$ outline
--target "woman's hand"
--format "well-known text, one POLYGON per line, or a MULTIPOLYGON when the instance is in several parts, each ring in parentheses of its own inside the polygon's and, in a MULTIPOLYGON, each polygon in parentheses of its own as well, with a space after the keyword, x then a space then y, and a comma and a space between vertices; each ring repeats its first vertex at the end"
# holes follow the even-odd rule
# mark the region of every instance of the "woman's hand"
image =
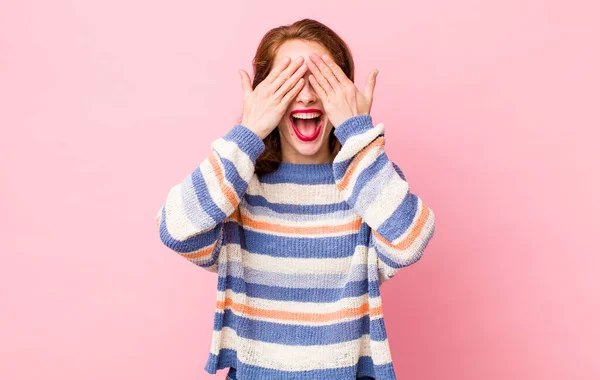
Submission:
POLYGON ((354 84, 344 73, 331 57, 324 55, 320 57, 316 54, 312 54, 308 63, 308 67, 312 73, 309 77, 309 81, 316 91, 322 102, 326 113, 335 128, 348 118, 363 114, 369 114, 372 106, 374 89, 378 70, 373 70, 370 74, 365 88, 364 95, 358 90, 354 84))
POLYGON ((300 57, 290 64, 290 57, 285 57, 281 64, 273 68, 267 77, 253 90, 249 76, 244 70, 240 69, 238 72, 242 81, 243 97, 243 115, 241 124, 249 128, 263 140, 270 132, 276 128, 286 111, 291 101, 302 89, 304 82, 303 77, 307 69, 304 59, 300 57))

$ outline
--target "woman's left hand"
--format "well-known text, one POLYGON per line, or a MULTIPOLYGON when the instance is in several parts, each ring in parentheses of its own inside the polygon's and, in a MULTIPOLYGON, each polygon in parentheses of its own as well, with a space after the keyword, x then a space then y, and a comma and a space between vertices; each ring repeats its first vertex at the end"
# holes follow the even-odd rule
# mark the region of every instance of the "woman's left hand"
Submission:
POLYGON ((329 55, 324 55, 320 57, 315 54, 311 54, 310 58, 307 62, 312 75, 309 75, 309 81, 322 101, 324 109, 333 126, 336 127, 346 120, 357 115, 369 114, 372 106, 374 89, 378 72, 376 68, 369 75, 365 89, 364 94, 359 91, 355 85, 329 55))

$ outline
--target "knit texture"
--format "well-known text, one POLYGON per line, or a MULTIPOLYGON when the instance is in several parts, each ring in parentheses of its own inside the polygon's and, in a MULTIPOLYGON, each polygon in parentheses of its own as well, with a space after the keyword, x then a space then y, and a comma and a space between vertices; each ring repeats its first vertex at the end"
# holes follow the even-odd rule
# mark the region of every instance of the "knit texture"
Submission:
POLYGON ((291 379, 304 380, 341 379, 353 380, 358 376, 370 376, 378 380, 396 379, 384 322, 380 293, 381 285, 395 276, 398 270, 418 261, 434 233, 434 212, 410 190, 403 172, 384 152, 384 124, 373 125, 371 115, 359 115, 346 120, 333 131, 343 146, 332 163, 314 164, 297 164, 284 162, 273 172, 258 177, 254 171, 257 157, 265 150, 264 142, 245 125, 237 124, 224 136, 211 143, 212 153, 192 172, 170 190, 156 217, 161 240, 165 245, 196 265, 218 274, 216 309, 210 353, 204 369, 211 374, 226 367, 236 367, 239 380, 291 379))

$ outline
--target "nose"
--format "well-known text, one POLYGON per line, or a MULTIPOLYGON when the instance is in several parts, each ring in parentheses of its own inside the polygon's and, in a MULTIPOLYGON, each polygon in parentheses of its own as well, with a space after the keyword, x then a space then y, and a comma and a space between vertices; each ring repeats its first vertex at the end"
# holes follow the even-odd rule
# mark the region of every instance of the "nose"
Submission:
POLYGON ((312 104, 318 101, 318 96, 316 92, 310 83, 309 78, 310 73, 308 71, 304 77, 304 83, 302 88, 296 97, 296 101, 305 105, 312 104))

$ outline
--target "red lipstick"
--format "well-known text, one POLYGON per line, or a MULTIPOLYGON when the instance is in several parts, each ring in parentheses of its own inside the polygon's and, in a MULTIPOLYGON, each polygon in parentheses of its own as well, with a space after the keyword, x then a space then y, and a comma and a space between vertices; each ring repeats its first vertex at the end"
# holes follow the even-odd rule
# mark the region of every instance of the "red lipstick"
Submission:
POLYGON ((291 115, 298 113, 311 113, 315 112, 321 114, 321 116, 323 112, 321 110, 313 108, 309 109, 298 109, 291 111, 291 115))
POLYGON ((313 108, 309 109, 301 109, 293 110, 290 114, 289 118, 293 129, 297 137, 302 141, 313 141, 318 137, 320 132, 322 128, 323 120, 322 116, 323 112, 318 109, 313 108), (308 136, 304 135, 297 130, 294 123, 292 115, 297 113, 319 113, 321 118, 320 122, 313 134, 308 136))

